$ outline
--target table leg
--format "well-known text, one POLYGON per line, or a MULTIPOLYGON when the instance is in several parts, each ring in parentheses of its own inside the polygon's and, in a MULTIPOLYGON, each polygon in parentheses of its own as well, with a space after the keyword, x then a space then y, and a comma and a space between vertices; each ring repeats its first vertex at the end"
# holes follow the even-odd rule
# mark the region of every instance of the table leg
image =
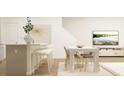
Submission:
POLYGON ((75 67, 75 63, 74 54, 72 53, 70 53, 70 59, 69 57, 70 61, 69 63, 70 65, 70 71, 73 72, 75 67))
POLYGON ((98 59, 98 55, 96 54, 94 58, 94 72, 100 71, 99 70, 99 64, 98 59))

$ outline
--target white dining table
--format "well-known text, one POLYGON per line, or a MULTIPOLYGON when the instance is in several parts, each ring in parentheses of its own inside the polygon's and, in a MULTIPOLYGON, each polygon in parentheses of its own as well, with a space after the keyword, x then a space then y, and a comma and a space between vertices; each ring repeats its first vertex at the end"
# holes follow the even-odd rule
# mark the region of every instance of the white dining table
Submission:
POLYGON ((69 71, 73 72, 75 67, 75 61, 76 63, 74 56, 74 54, 78 51, 79 52, 83 52, 87 51, 95 53, 94 54, 94 58, 93 71, 95 72, 99 71, 99 64, 98 60, 99 54, 99 50, 97 48, 91 47, 85 47, 81 48, 73 47, 69 47, 67 48, 70 56, 69 55, 69 60, 67 64, 69 65, 67 67, 69 71))

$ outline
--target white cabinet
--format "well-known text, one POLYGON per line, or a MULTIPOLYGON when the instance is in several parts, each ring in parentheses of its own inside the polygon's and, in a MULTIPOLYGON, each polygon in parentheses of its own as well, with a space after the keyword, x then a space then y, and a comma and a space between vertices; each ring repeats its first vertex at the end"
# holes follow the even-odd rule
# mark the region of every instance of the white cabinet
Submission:
POLYGON ((122 47, 99 47, 99 56, 124 56, 124 48, 122 47))

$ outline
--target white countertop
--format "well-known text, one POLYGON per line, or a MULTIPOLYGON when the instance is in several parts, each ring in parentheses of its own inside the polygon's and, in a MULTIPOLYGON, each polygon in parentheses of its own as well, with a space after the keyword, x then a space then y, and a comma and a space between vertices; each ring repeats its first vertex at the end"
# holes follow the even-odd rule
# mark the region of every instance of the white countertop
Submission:
POLYGON ((5 44, 8 45, 50 45, 47 43, 38 43, 26 44, 20 44, 16 43, 18 44, 5 44))
POLYGON ((0 43, 0 45, 5 45, 2 43, 0 43))

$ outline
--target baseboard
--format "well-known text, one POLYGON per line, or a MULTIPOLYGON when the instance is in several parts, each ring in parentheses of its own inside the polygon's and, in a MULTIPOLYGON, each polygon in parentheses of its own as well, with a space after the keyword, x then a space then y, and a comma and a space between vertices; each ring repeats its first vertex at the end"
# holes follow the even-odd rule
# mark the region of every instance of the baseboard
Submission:
POLYGON ((115 58, 120 57, 122 57, 123 59, 124 56, 98 56, 102 58, 103 57, 109 57, 107 58, 112 57, 117 57, 115 58))

